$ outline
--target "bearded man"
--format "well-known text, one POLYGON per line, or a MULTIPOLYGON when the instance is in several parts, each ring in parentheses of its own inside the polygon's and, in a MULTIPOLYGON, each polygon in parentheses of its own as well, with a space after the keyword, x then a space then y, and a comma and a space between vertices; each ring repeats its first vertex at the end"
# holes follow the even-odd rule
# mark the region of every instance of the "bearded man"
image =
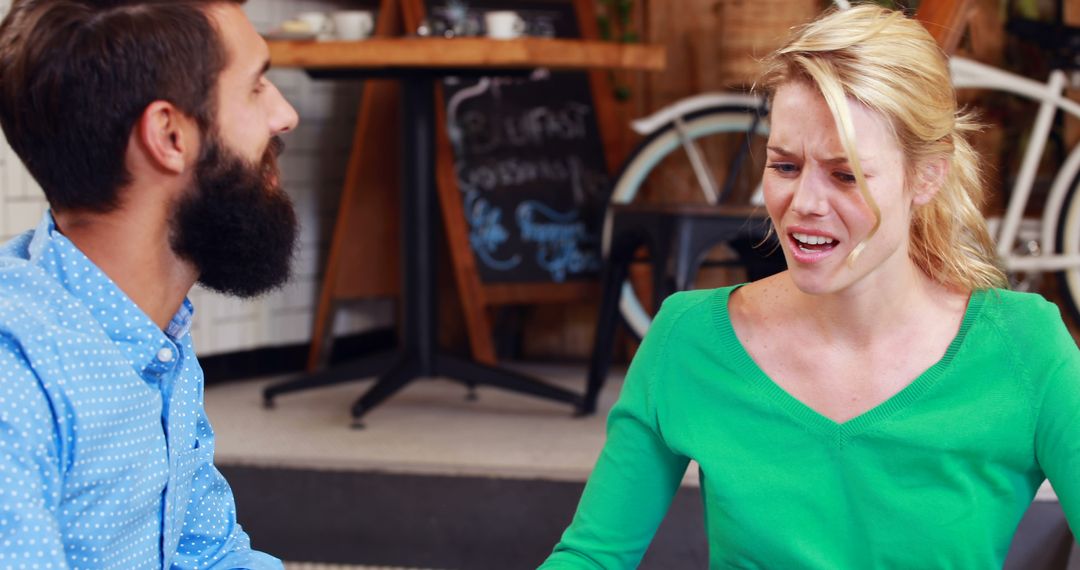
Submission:
POLYGON ((297 114, 267 78, 268 48, 241 10, 242 0, 16 0, 0 27, 0 122, 8 142, 45 192, 50 208, 38 225, 0 248, 0 568, 282 568, 278 559, 254 550, 237 522, 232 491, 213 464, 214 436, 202 406, 203 377, 188 334, 194 310, 186 295, 196 282, 221 292, 250 298, 286 281, 298 228, 292 204, 279 185, 276 158, 283 148, 277 136, 297 126, 297 114))

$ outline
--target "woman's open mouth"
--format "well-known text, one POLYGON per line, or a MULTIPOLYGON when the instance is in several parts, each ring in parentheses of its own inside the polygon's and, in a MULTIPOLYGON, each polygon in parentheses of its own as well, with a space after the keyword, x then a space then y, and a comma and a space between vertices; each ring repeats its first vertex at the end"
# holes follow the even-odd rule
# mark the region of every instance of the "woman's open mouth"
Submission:
POLYGON ((791 250, 796 259, 801 262, 813 262, 819 260, 838 246, 839 241, 831 237, 797 232, 791 232, 789 235, 791 246, 791 250))

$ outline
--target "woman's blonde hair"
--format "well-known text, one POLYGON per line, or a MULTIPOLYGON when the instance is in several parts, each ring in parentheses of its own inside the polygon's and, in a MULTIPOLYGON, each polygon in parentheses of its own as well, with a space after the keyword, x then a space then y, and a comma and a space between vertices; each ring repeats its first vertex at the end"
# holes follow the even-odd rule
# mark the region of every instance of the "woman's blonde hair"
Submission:
POLYGON ((971 289, 1007 286, 1007 279, 999 266, 980 206, 986 194, 978 157, 967 137, 979 128, 970 114, 958 112, 946 57, 922 25, 900 13, 868 4, 841 11, 834 11, 796 30, 789 42, 765 60, 765 72, 758 86, 771 96, 784 84, 801 80, 817 87, 831 110, 860 192, 880 223, 880 210, 868 191, 855 149, 855 134, 847 101, 851 98, 886 117, 906 157, 906 181, 918 180, 927 161, 945 158, 948 166, 938 192, 929 203, 915 208, 912 219, 910 256, 915 264, 931 278, 948 286, 971 289))

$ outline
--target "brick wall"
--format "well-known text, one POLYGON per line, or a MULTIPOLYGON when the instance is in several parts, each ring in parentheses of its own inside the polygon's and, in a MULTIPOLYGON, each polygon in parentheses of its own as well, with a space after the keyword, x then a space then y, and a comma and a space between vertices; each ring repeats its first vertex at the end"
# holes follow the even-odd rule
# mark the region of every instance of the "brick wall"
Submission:
MULTIPOLYGON (((296 108, 301 118, 299 128, 283 137, 288 147, 280 162, 284 184, 295 203, 303 226, 293 280, 281 290, 254 301, 234 300, 196 287, 190 295, 198 314, 192 330, 199 353, 205 355, 308 341, 321 277, 344 173, 358 100, 362 90, 361 82, 312 82, 299 70, 271 70, 270 78, 296 108)), ((0 238, 6 239, 36 225, 47 205, 39 188, 6 143, 0 141, 0 238)), ((351 3, 283 0, 250 0, 244 8, 259 31, 270 30, 279 22, 300 12, 310 10, 331 11, 351 3)), ((338 333, 353 332, 390 323, 392 319, 392 308, 387 301, 360 302, 340 312, 336 326, 338 333)), ((0 10, 6 12, 11 0, 0 0, 0 10)))

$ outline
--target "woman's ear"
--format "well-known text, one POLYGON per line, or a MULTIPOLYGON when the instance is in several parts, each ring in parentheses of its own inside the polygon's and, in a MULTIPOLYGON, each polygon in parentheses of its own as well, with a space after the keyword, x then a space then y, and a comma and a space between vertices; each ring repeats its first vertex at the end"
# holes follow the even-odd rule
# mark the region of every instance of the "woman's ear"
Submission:
POLYGON ((916 178, 914 187, 913 204, 919 206, 929 203, 944 184, 948 175, 950 165, 945 157, 923 161, 916 169, 916 178))
POLYGON ((169 102, 163 101, 155 101, 146 108, 136 124, 135 133, 139 146, 145 154, 145 160, 157 169, 174 174, 182 174, 188 166, 192 152, 196 150, 196 137, 192 134, 198 130, 194 126, 194 121, 169 102))

